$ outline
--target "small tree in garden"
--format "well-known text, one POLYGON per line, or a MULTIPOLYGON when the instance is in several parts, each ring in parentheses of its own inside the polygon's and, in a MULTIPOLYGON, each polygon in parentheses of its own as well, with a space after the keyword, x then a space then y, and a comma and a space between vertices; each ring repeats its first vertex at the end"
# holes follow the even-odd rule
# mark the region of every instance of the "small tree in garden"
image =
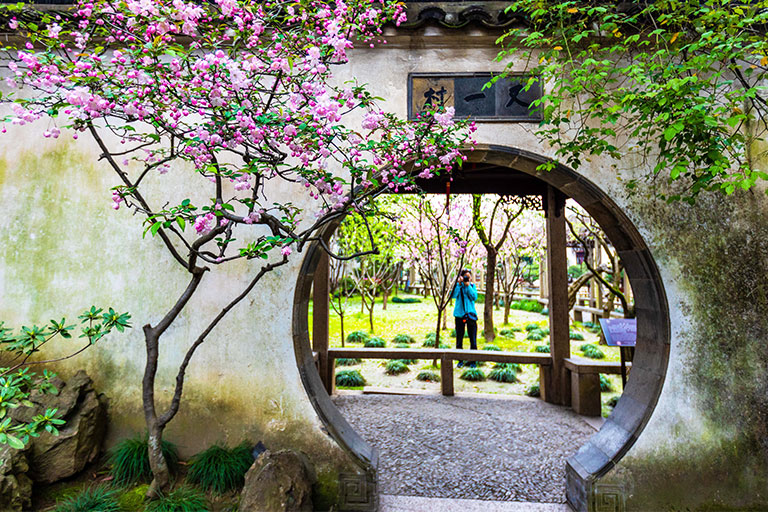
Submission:
POLYGON ((508 238, 512 224, 523 212, 524 206, 514 202, 507 197, 500 196, 496 197, 473 194, 472 199, 472 222, 475 231, 486 252, 485 294, 483 319, 484 325, 483 333, 485 341, 490 342, 495 339, 493 316, 493 307, 495 295, 495 285, 498 255, 500 249, 508 238))
POLYGON ((81 326, 79 338, 84 340, 83 345, 74 349, 66 355, 44 360, 36 358, 42 348, 56 339, 71 340, 64 343, 76 344, 72 337, 75 326, 67 324, 66 318, 60 321, 50 320, 48 325, 42 326, 22 327, 15 336, 12 330, 4 327, 4 322, 0 322, 0 351, 2 351, 5 366, 0 369, 0 444, 23 450, 31 437, 38 437, 42 431, 58 436, 58 430, 65 422, 57 417, 57 409, 48 409, 44 412, 36 415, 30 420, 18 420, 12 412, 20 408, 34 407, 29 399, 33 393, 43 394, 58 392, 52 380, 56 375, 46 370, 39 373, 30 370, 39 366, 68 360, 90 348, 107 336, 114 330, 121 332, 130 327, 130 315, 126 313, 118 313, 110 307, 107 311, 93 306, 79 316, 81 326))
POLYGON ((398 203, 401 222, 401 242, 410 259, 417 268, 422 281, 429 291, 437 310, 436 337, 435 346, 440 347, 440 328, 458 278, 458 274, 465 264, 473 248, 469 241, 472 225, 471 205, 468 197, 462 196, 447 197, 443 196, 429 195, 425 196, 406 197, 398 203))
POLYGON ((347 306, 352 289, 349 282, 350 279, 347 273, 348 260, 333 258, 329 258, 329 302, 334 312, 338 315, 340 320, 341 340, 341 346, 345 347, 345 341, 344 318, 347 306))
MULTIPOLYGON (((5 46, 11 84, 24 89, 24 95, 2 97, 14 110, 5 121, 20 126, 44 119, 48 125, 42 135, 56 138, 65 127, 76 137, 87 133, 99 147, 104 167, 114 173, 117 183, 111 192, 114 209, 128 208, 144 221, 145 233, 158 239, 188 281, 159 320, 143 325, 147 357, 142 384, 143 411, 149 436, 149 458, 154 480, 148 493, 151 497, 170 490, 170 475, 160 447, 164 431, 180 408, 187 369, 196 351, 233 308, 253 290, 265 275, 287 263, 292 252, 317 239, 318 230, 353 209, 364 210, 371 198, 385 188, 396 191, 411 184, 412 176, 401 169, 406 160, 415 161, 425 178, 450 168, 468 134, 452 119, 452 112, 426 113, 414 124, 378 109, 371 94, 361 84, 333 82, 330 68, 345 62, 354 41, 372 43, 386 20, 402 20, 401 6, 388 0, 374 7, 368 0, 352 0, 345 3, 219 0, 203 4, 182 1, 97 0, 79 3, 69 12, 27 12, 11 19, 11 27, 28 40, 20 49, 5 46), (179 367, 170 397, 155 389, 162 340, 192 297, 199 292, 207 274, 234 261, 251 262, 250 280, 190 343, 179 367), (164 173, 185 174, 189 191, 162 185, 164 173), (344 122, 350 112, 360 112, 362 124, 344 122)), ((9 18, 24 7, 6 6, 5 13, 9 18)))

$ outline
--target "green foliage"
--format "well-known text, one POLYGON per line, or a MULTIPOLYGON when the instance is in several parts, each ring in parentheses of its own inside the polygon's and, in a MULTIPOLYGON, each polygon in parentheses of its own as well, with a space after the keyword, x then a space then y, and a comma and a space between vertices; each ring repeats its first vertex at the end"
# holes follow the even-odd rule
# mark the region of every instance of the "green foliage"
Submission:
POLYGON ((525 326, 525 331, 530 332, 536 330, 541 330, 542 326, 540 324, 536 323, 530 323, 525 326))
POLYGON ((511 369, 517 373, 522 371, 522 366, 518 363, 495 363, 494 365, 494 369, 499 368, 503 369, 506 368, 511 369))
MULTIPOLYGON (((615 395, 607 400, 606 405, 607 405, 612 408, 615 408, 620 398, 620 395, 615 395)), ((602 390, 602 385, 601 387, 601 392, 602 390)))
POLYGON ((490 351, 501 351, 501 349, 499 346, 491 344, 483 346, 483 350, 490 351))
POLYGON ((613 390, 613 388, 610 380, 607 376, 603 374, 599 374, 599 379, 601 392, 609 392, 613 390))
POLYGON ((548 316, 549 312, 549 311, 548 307, 544 307, 540 312, 541 315, 548 316))
MULTIPOLYGON (((152 475, 150 467, 148 451, 148 436, 144 434, 131 439, 126 439, 120 442, 112 448, 109 459, 110 472, 116 485, 127 485, 149 480, 152 475)), ((170 471, 175 472, 178 462, 178 454, 176 446, 167 440, 163 440, 161 445, 163 454, 170 471)))
POLYGON ((541 312, 544 306, 536 300, 528 299, 524 299, 510 303, 510 308, 515 310, 519 310, 533 312, 541 312))
POLYGON ((578 341, 582 341, 586 338, 580 333, 572 330, 570 331, 569 332, 569 339, 572 340, 578 341))
POLYGON ((530 397, 539 397, 540 395, 540 388, 539 384, 533 384, 526 389, 525 394, 530 397))
POLYGON ((416 376, 416 380, 427 382, 440 382, 440 375, 435 372, 431 371, 422 371, 416 376))
POLYGON ((408 304, 419 303, 422 301, 416 297, 412 297, 402 298, 398 296, 394 296, 393 298, 392 296, 391 302, 395 303, 408 304))
POLYGON ((534 351, 538 353, 550 353, 550 346, 548 345, 537 345, 534 347, 534 351))
POLYGON ((337 386, 344 387, 358 387, 363 386, 367 383, 358 370, 343 370, 338 372, 337 373, 335 379, 337 386))
POLYGON ((363 343, 367 342, 370 338, 370 334, 367 332, 362 330, 358 330, 350 333, 347 337, 346 342, 349 343, 363 343))
POLYGON ((411 335, 405 334, 397 334, 392 340, 393 343, 398 344, 412 344, 416 342, 415 337, 414 339, 411 335))
POLYGON ((500 336, 507 338, 514 339, 515 337, 515 333, 520 330, 519 329, 509 328, 504 328, 499 331, 500 336))
MULTIPOLYGON (((28 398, 34 393, 39 394, 55 393, 57 390, 52 381, 56 374, 44 370, 39 374, 29 370, 30 359, 41 350, 43 346, 58 338, 70 341, 75 325, 67 325, 67 320, 63 318, 59 321, 50 320, 48 324, 41 327, 36 325, 29 327, 23 325, 16 335, 0 321, 0 355, 2 359, 10 361, 11 367, 0 367, 0 445, 7 445, 16 449, 23 449, 32 437, 38 437, 42 431, 56 436, 65 421, 57 417, 58 409, 48 409, 44 412, 23 420, 14 419, 25 415, 15 415, 13 419, 9 413, 12 409, 33 407, 28 398)), ((80 315, 80 338, 85 340, 84 346, 71 349, 65 359, 73 356, 94 345, 114 330, 122 332, 131 327, 129 314, 117 312, 110 307, 107 311, 93 306, 80 315)))
POLYGON ((406 364, 401 360, 391 360, 386 363, 385 373, 389 375, 396 375, 408 372, 410 370, 407 364, 406 364))
POLYGON ((357 358, 339 358, 341 359, 336 359, 335 362, 336 366, 352 366, 356 365, 361 364, 362 360, 357 358))
POLYGON ((514 369, 510 367, 500 367, 492 369, 488 376, 489 379, 499 382, 506 383, 512 383, 517 382, 517 377, 516 373, 514 369))
POLYGON ((482 370, 478 368, 467 368, 463 370, 460 376, 461 379, 468 381, 485 381, 486 377, 482 370))
MULTIPOLYGON (((436 336, 435 332, 430 332, 425 336, 425 340, 422 346, 428 348, 435 348, 436 336)), ((439 348, 450 348, 449 346, 441 342, 439 348)), ((441 340, 443 340, 445 336, 441 336, 441 340)))
POLYGON ((601 359, 605 358, 605 354, 594 344, 584 344, 580 347, 584 356, 588 358, 597 359, 601 359))
MULTIPOLYGON (((763 167, 752 167, 762 159, 743 157, 766 140, 764 122, 756 129, 753 121, 766 119, 768 112, 764 87, 768 72, 768 39, 765 35, 768 13, 765 0, 735 4, 727 0, 708 0, 681 2, 658 0, 634 3, 631 9, 617 9, 615 2, 594 2, 582 4, 571 1, 514 0, 507 13, 527 19, 525 26, 513 29, 503 37, 507 42, 499 60, 532 63, 524 71, 548 84, 543 97, 535 103, 545 118, 536 134, 555 147, 556 159, 575 169, 595 155, 605 154, 615 159, 640 158, 651 160, 648 180, 662 174, 669 180, 683 180, 678 194, 662 196, 671 201, 681 199, 692 203, 702 190, 719 190, 728 194, 738 189, 750 189, 758 179, 768 179, 763 167)), ((635 179, 627 183, 634 188, 635 179)))
POLYGON ((186 478, 189 482, 198 486, 204 490, 220 494, 243 487, 245 474, 253 463, 252 447, 249 442, 244 442, 231 449, 224 446, 214 445, 192 457, 189 463, 189 471, 186 478))
POLYGON ((210 510, 205 495, 201 492, 190 487, 182 486, 159 498, 148 502, 145 509, 146 512, 206 512, 210 510))
POLYGON ((526 340, 533 341, 538 341, 542 340, 545 336, 545 334, 540 330, 533 330, 527 333, 526 340))
POLYGON ((121 491, 118 500, 122 511, 127 512, 144 512, 144 507, 145 497, 149 489, 149 485, 143 484, 133 488, 121 491))
POLYGON ((587 271, 586 267, 583 263, 582 265, 570 265, 567 270, 568 277, 571 279, 575 279, 579 277, 587 271))
POLYGON ((118 491, 104 486, 97 486, 87 488, 73 496, 66 499, 55 507, 54 512, 121 512, 121 507, 118 498, 118 491))
POLYGON ((400 343, 395 345, 395 348, 402 348, 406 349, 411 348, 410 345, 404 343, 400 343))
POLYGON ((364 347, 369 348, 385 348, 386 344, 385 340, 378 336, 374 336, 364 342, 364 347))
POLYGON ((399 361, 406 365, 417 364, 418 362, 418 360, 414 359, 398 359, 395 361, 399 361))
POLYGON ((451 337, 453 337, 455 338, 457 334, 455 328, 452 328, 449 333, 451 337))

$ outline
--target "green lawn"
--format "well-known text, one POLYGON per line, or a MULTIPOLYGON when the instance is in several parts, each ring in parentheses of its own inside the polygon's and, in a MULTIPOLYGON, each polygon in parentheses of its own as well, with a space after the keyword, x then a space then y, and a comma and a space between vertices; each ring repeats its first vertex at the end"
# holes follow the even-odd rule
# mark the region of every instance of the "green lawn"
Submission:
MULTIPOLYGON (((384 339, 389 347, 393 347, 392 339, 399 334, 407 334, 418 340, 414 347, 420 347, 428 333, 434 332, 437 320, 437 313, 432 299, 400 293, 400 298, 411 297, 420 298, 422 302, 413 304, 388 303, 385 311, 379 299, 375 307, 373 334, 384 339)), ((359 369, 369 386, 439 390, 439 383, 429 383, 416 380, 416 375, 423 369, 438 370, 432 367, 430 360, 421 360, 409 366, 410 371, 399 375, 389 376, 383 371, 387 361, 365 360, 360 364, 342 369, 359 369)), ((513 310, 510 315, 510 325, 503 325, 503 310, 493 311, 496 331, 512 328, 522 329, 511 337, 497 336, 493 343, 505 351, 533 352, 536 345, 549 345, 548 335, 539 341, 526 340, 525 326, 531 323, 537 323, 543 328, 548 328, 548 317, 537 313, 513 310)), ((523 365, 523 369, 518 375, 519 383, 500 383, 489 380, 482 382, 468 382, 459 378, 462 369, 455 369, 455 391, 474 391, 486 393, 523 394, 528 386, 538 383, 538 368, 534 365, 523 365)), ((367 312, 362 312, 359 298, 350 298, 345 312, 344 323, 345 336, 356 330, 370 331, 367 312)), ((573 330, 584 336, 584 341, 571 341, 571 354, 583 356, 580 346, 586 343, 597 343, 599 336, 580 326, 572 326, 573 330)), ((331 309, 329 330, 331 347, 342 347, 340 318, 331 309)), ((454 347, 455 340, 451 333, 453 325, 452 304, 448 310, 447 329, 440 332, 441 343, 454 347)), ((621 392, 621 376, 609 375, 609 379, 615 391, 602 393, 603 402, 621 392)), ((605 355, 604 361, 620 361, 619 348, 603 346, 599 347, 605 355)), ((486 343, 482 336, 483 304, 477 304, 478 317, 478 346, 481 350, 486 343)), ((487 375, 494 366, 490 362, 481 367, 487 375)), ((312 305, 310 301, 310 327, 311 331, 312 305)), ((469 348, 469 343, 465 336, 464 347, 469 348)), ((604 413, 610 412, 610 408, 604 407, 604 413)))

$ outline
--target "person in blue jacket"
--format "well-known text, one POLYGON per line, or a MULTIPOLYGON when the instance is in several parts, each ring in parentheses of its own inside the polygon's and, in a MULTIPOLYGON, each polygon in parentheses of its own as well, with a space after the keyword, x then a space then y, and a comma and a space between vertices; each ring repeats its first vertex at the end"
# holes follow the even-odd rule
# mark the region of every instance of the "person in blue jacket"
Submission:
MULTIPOLYGON (((454 307, 454 312, 456 336, 456 349, 463 349, 463 340, 465 328, 470 341, 470 348, 477 351, 477 313, 475 307, 475 301, 478 297, 476 286, 472 281, 472 274, 470 270, 465 269, 460 272, 460 276, 456 285, 453 291, 452 298, 456 299, 454 307)), ((458 366, 464 366, 463 362, 459 362, 458 366)))

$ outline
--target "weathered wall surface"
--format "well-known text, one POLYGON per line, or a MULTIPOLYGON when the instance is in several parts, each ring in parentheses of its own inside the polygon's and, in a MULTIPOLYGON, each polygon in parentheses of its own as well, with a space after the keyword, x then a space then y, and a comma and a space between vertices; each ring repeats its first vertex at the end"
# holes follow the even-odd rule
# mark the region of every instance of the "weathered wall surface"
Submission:
MULTIPOLYGON (((671 312, 672 342, 666 383, 653 417, 635 446, 606 479, 625 488, 630 509, 680 508, 721 502, 737 506, 768 504, 768 446, 766 442, 768 350, 766 346, 768 230, 764 221, 767 203, 762 193, 704 197, 696 206, 666 205, 650 196, 628 196, 617 177, 630 178, 643 170, 628 161, 616 162, 596 159, 578 170, 621 205, 643 235, 660 266, 671 312)), ((0 140, 0 318, 10 325, 25 325, 65 314, 71 319, 92 302, 131 312, 136 326, 129 335, 115 336, 60 368, 65 374, 84 366, 111 400, 112 441, 143 429, 139 389, 145 354, 139 326, 156 321, 185 286, 185 273, 174 266, 157 240, 141 238, 140 220, 110 209, 108 188, 116 182, 103 163, 97 163, 95 148, 84 139, 41 142, 34 129, 11 128, 0 140)), ((189 454, 219 439, 238 443, 243 437, 303 450, 328 467, 340 467, 343 456, 325 434, 301 384, 296 368, 291 329, 291 305, 301 254, 295 254, 290 265, 273 273, 241 304, 196 355, 185 390, 185 402, 167 434, 189 454)), ((488 71, 502 68, 494 59, 493 37, 466 35, 449 39, 429 27, 415 36, 393 36, 385 49, 355 51, 352 63, 341 70, 340 80, 354 77, 369 84, 375 94, 389 99, 384 107, 405 116, 408 72, 488 71)), ((246 281, 248 268, 233 266, 220 277, 206 276, 205 290, 194 299, 162 344, 158 388, 168 393, 185 348, 206 323, 246 281)), ((517 147, 545 155, 553 152, 536 141, 533 125, 480 124, 477 141, 517 147)), ((164 186, 185 187, 181 171, 156 178, 164 186)))

